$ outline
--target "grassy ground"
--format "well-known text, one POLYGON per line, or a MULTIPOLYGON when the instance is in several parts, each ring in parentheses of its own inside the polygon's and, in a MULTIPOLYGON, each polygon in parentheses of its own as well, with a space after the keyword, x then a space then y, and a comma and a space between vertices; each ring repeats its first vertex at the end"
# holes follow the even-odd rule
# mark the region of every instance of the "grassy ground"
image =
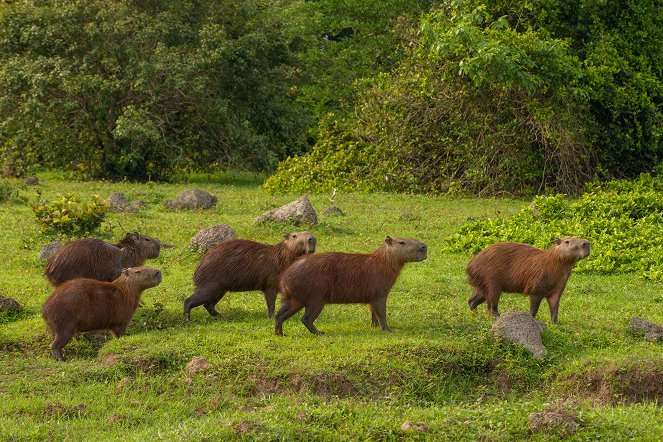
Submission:
MULTIPOLYGON (((38 312, 51 289, 42 275, 44 265, 38 258, 39 247, 51 239, 41 236, 29 206, 15 199, 0 206, 0 244, 5 255, 0 275, 0 294, 17 299, 24 308, 19 314, 0 314, 0 440, 215 440, 236 438, 271 440, 374 440, 419 439, 442 440, 662 440, 663 410, 655 401, 663 399, 663 357, 660 346, 639 341, 628 334, 629 317, 637 315, 662 323, 662 286, 627 275, 573 274, 562 299, 559 326, 550 326, 542 336, 550 354, 538 361, 517 347, 500 343, 486 336, 492 322, 484 307, 472 314, 465 303, 471 292, 463 272, 470 255, 438 253, 443 240, 470 217, 514 213, 526 202, 502 199, 463 199, 385 194, 341 194, 333 202, 346 213, 342 216, 325 215, 321 209, 332 204, 327 196, 310 196, 321 222, 310 228, 318 238, 318 251, 373 251, 387 235, 416 237, 430 245, 428 260, 407 265, 391 292, 387 308, 392 334, 370 327, 370 316, 364 305, 327 306, 316 323, 325 336, 310 335, 296 316, 284 323, 285 338, 273 336, 273 322, 267 319, 261 292, 228 294, 216 307, 222 316, 212 319, 201 306, 193 310, 190 324, 182 321, 182 301, 192 293, 191 275, 201 255, 188 249, 188 241, 199 229, 220 223, 230 224, 239 236, 275 244, 283 232, 303 229, 292 225, 252 224, 257 215, 295 199, 298 195, 270 196, 259 189, 259 176, 196 176, 181 184, 145 184, 66 181, 55 175, 40 175, 43 198, 52 200, 58 193, 75 192, 84 197, 123 191, 129 200, 142 199, 149 205, 138 214, 110 214, 99 235, 108 241, 122 237, 122 228, 143 231, 175 246, 148 263, 163 270, 164 283, 146 292, 127 335, 118 339, 82 335, 66 346, 64 364, 50 359, 48 335, 38 312), (171 212, 161 202, 189 188, 202 188, 218 196, 218 207, 209 211, 171 212), (550 408, 575 412, 578 427, 566 432, 561 426, 534 432, 528 425, 528 414, 550 408), (204 372, 188 376, 183 369, 194 356, 203 356, 213 367, 204 372), (405 421, 424 424, 426 431, 400 429, 405 421)), ((526 298, 506 294, 500 304, 501 311, 529 308, 526 298)), ((35 199, 34 188, 23 188, 19 194, 35 199)), ((548 308, 543 306, 538 317, 549 323, 548 308)))

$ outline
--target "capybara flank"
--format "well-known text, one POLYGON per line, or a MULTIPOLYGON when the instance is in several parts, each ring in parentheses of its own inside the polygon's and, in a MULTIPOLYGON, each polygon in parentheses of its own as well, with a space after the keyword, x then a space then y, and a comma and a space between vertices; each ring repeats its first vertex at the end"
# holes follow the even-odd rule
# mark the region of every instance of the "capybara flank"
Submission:
POLYGON ((243 239, 239 239, 222 242, 208 251, 198 264, 193 277, 195 288, 193 295, 184 301, 184 319, 189 322, 191 309, 202 304, 211 316, 218 316, 215 306, 228 291, 246 291, 259 290, 263 291, 267 305, 267 315, 271 318, 274 313, 276 297, 278 293, 278 276, 294 260, 301 255, 314 253, 317 242, 315 236, 308 232, 285 233, 283 242, 273 245, 265 244, 243 239))
POLYGON ((63 246, 48 260, 44 273, 48 280, 55 286, 73 278, 88 278, 110 282, 119 277, 124 268, 142 266, 147 259, 158 258, 160 251, 160 244, 158 240, 136 233, 129 233, 115 245, 96 239, 89 238, 73 241, 63 246))
POLYGON ((101 330, 110 330, 114 336, 118 337, 124 334, 133 315, 138 306, 141 294, 145 289, 157 286, 162 282, 161 270, 149 267, 136 267, 123 270, 118 278, 112 282, 100 281, 87 278, 78 278, 67 281, 57 286, 42 308, 42 315, 52 337, 51 350, 52 356, 57 360, 62 360, 62 349, 77 332, 101 330))
POLYGON ((373 327, 380 325, 383 331, 390 331, 386 321, 386 308, 387 296, 405 263, 421 261, 427 258, 427 246, 422 242, 412 239, 387 236, 385 240, 377 250, 369 254, 353 254, 334 252, 328 252, 299 258, 280 275, 280 290, 283 296, 283 305, 276 314, 275 329, 276 335, 282 335, 282 323, 303 308, 306 310, 301 320, 311 333, 321 334, 313 324, 326 304, 369 303, 373 327))
POLYGON ((535 318, 542 299, 547 298, 553 323, 558 323, 558 309, 561 296, 573 268, 576 262, 590 255, 590 242, 582 238, 557 238, 549 249, 542 250, 526 244, 509 242, 497 243, 490 245, 473 257, 466 268, 470 283, 475 289, 473 295, 468 301, 471 310, 475 310, 477 306, 485 301, 489 310, 495 317, 499 316, 498 304, 501 292, 522 293, 530 297, 530 313, 535 318))

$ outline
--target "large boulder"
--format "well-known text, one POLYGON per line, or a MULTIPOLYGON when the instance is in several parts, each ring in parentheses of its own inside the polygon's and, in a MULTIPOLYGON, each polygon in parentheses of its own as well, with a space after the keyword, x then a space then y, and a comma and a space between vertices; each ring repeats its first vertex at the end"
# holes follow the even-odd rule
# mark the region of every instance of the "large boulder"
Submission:
POLYGON ((125 197, 124 193, 120 192, 115 192, 108 197, 109 209, 114 212, 137 212, 146 204, 142 201, 135 201, 130 203, 125 197))
POLYGON ((191 210, 213 208, 216 204, 217 198, 208 192, 198 189, 193 190, 187 190, 180 193, 177 198, 173 200, 169 200, 164 203, 165 207, 169 209, 186 209, 191 210))
POLYGON ((296 224, 306 223, 311 224, 317 224, 317 215, 310 202, 306 196, 303 196, 297 200, 278 208, 269 211, 261 215, 255 219, 255 222, 272 221, 282 222, 286 221, 293 222, 296 224))
POLYGON ((12 311, 16 312, 21 310, 21 307, 19 303, 13 299, 2 296, 0 296, 0 313, 3 312, 8 311, 12 311))
POLYGON ((43 245, 40 250, 39 257, 42 260, 47 261, 63 244, 58 240, 53 241, 53 242, 43 245))
POLYGON ((658 325, 638 317, 632 317, 630 321, 630 332, 637 336, 643 336, 646 341, 652 342, 656 342, 660 341, 663 337, 663 326, 658 325))
POLYGON ((530 313, 521 311, 514 310, 503 314, 496 319, 490 331, 490 335, 499 336, 515 344, 523 346, 536 357, 543 357, 547 352, 541 340, 541 334, 546 328, 546 324, 532 317, 530 313))
POLYGON ((236 239, 236 235, 234 231, 230 226, 224 224, 220 224, 211 227, 202 229, 191 239, 189 244, 191 248, 197 249, 199 251, 205 251, 218 244, 229 240, 236 239))

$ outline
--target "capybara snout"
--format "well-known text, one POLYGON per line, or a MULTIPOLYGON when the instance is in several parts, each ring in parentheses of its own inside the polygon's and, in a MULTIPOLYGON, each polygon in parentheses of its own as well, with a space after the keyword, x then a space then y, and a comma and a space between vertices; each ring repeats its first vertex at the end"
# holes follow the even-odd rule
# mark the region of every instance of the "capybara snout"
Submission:
POLYGON ((400 249, 398 253, 399 255, 404 257, 407 261, 405 262, 417 262, 425 260, 428 255, 428 247, 422 242, 407 238, 392 238, 388 237, 387 244, 395 248, 400 249))

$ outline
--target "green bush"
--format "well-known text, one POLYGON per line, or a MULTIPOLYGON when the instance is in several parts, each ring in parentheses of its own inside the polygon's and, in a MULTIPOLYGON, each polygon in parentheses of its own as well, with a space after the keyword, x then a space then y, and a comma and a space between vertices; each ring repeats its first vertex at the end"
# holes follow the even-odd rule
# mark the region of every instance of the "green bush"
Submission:
POLYGON ((612 181, 605 183, 593 183, 587 186, 587 190, 578 200, 571 200, 561 194, 535 197, 532 202, 518 213, 508 218, 500 217, 472 220, 461 227, 458 233, 446 239, 444 249, 448 251, 466 251, 475 253, 492 243, 502 241, 525 242, 541 248, 547 248, 556 236, 577 236, 589 239, 592 245, 592 253, 589 258, 579 262, 578 270, 610 274, 615 273, 633 273, 652 280, 663 281, 663 237, 660 233, 663 229, 663 178, 643 174, 639 179, 631 181, 612 181))
POLYGON ((66 195, 62 195, 57 199, 49 203, 39 201, 32 206, 34 212, 42 231, 47 234, 62 235, 68 237, 83 237, 98 229, 105 218, 108 206, 106 202, 101 200, 96 194, 91 202, 81 202, 72 192, 66 195))

